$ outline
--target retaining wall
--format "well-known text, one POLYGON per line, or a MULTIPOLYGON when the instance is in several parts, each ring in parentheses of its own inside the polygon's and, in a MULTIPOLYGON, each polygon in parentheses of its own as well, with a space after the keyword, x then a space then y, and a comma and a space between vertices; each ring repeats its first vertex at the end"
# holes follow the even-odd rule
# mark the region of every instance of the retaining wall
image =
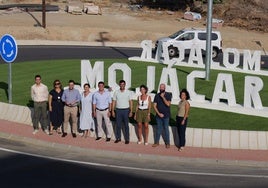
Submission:
MULTIPOLYGON (((199 147, 214 148, 237 149, 265 150, 268 149, 268 131, 256 131, 234 130, 227 130, 209 129, 191 128, 187 128, 186 133, 186 146, 199 147)), ((32 127, 32 119, 33 109, 28 107, 11 104, 4 103, 0 102, 0 119, 6 120, 19 123, 26 124, 32 127)), ((178 142, 177 127, 170 127, 170 137, 172 145, 176 144, 176 146, 178 142)), ((136 124, 130 124, 130 141, 135 142, 137 141, 137 128, 136 124)), ((150 124, 149 129, 149 143, 153 144, 154 138, 155 126, 150 124)), ((159 144, 163 144, 163 140, 161 139, 159 144)), ((91 134, 91 136, 95 136, 95 134, 91 134)))

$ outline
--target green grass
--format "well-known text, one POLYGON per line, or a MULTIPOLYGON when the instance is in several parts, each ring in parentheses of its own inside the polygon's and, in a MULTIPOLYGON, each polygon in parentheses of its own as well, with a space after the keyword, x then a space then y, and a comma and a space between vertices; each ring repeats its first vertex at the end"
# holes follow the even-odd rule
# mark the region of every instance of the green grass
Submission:
MULTIPOLYGON (((26 106, 32 106, 30 95, 30 88, 33 83, 34 85, 34 76, 37 74, 41 74, 43 83, 52 89, 52 84, 55 79, 60 79, 65 86, 70 78, 80 83, 80 60, 52 60, 50 61, 40 61, 17 63, 12 64, 12 81, 13 103, 26 106)), ((190 111, 189 127, 220 129, 245 130, 255 130, 268 131, 268 118, 257 117, 226 112, 196 108, 192 107, 190 111)), ((124 59, 104 59, 105 65, 105 70, 104 81, 107 82, 107 72, 108 68, 111 64, 116 62, 127 63, 132 71, 132 88, 133 90, 141 84, 146 84, 147 78, 147 66, 156 66, 155 86, 158 86, 162 70, 165 65, 160 64, 131 61, 124 59)), ((203 79, 196 79, 196 92, 205 95, 208 100, 212 98, 218 73, 224 73, 224 71, 219 71, 211 70, 210 77, 210 81, 206 81, 203 79)), ((243 103, 244 87, 244 77, 248 74, 229 72, 225 72, 233 75, 233 79, 237 103, 241 104, 243 103)), ((4 102, 8 102, 7 94, 8 64, 0 64, 0 101, 4 102)), ((199 69, 184 67, 177 67, 176 66, 180 89, 186 87, 186 77, 191 71, 199 69)), ((258 76, 264 81, 264 88, 260 93, 262 100, 264 106, 268 106, 268 99, 267 95, 268 91, 268 77, 262 76, 258 76)), ((172 114, 171 125, 175 125, 176 105, 172 105, 172 114)), ((117 73, 117 80, 122 79, 122 73, 117 73)), ((96 60, 90 60, 93 65, 96 60)), ((152 124, 156 123, 153 117, 152 124)))

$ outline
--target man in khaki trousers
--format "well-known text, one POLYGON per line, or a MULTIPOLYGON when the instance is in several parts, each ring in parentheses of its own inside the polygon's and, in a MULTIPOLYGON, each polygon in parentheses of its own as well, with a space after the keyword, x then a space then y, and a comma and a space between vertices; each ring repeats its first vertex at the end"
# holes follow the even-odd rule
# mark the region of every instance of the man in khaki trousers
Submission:
POLYGON ((72 80, 70 80, 69 83, 69 88, 63 91, 62 100, 65 104, 64 109, 64 124, 62 137, 66 137, 67 135, 67 130, 70 119, 71 116, 72 128, 72 135, 75 139, 76 135, 77 129, 77 124, 78 116, 77 118, 78 110, 78 105, 81 99, 81 96, 78 90, 74 88, 75 82, 72 80))
POLYGON ((97 120, 97 136, 96 141, 102 140, 101 139, 104 133, 102 126, 103 120, 104 120, 106 128, 106 142, 110 142, 111 141, 112 131, 112 124, 110 120, 112 104, 112 100, 110 92, 105 90, 105 87, 104 82, 100 81, 98 84, 98 91, 95 92, 93 96, 93 115, 97 120))

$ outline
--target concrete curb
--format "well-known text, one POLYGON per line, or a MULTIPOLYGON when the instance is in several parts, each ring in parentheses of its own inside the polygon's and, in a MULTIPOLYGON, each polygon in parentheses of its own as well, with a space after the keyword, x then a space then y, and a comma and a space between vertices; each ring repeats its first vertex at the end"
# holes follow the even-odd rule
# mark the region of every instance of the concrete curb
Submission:
POLYGON ((158 163, 161 161, 167 161, 178 164, 196 163, 196 162, 204 164, 209 164, 234 165, 244 166, 263 167, 268 167, 268 162, 257 161, 237 160, 215 159, 194 157, 183 157, 171 156, 157 155, 138 153, 120 152, 120 156, 118 151, 102 150, 81 147, 57 143, 53 142, 49 142, 41 140, 38 140, 21 136, 5 133, 0 133, 0 138, 13 141, 23 142, 28 144, 32 144, 44 147, 62 150, 71 151, 76 151, 80 153, 86 153, 91 156, 101 157, 106 156, 114 159, 123 160, 131 160, 139 158, 139 160, 145 160, 158 163))
MULTIPOLYGON (((186 135, 187 133, 186 139, 187 137, 186 144, 187 146, 196 147, 211 148, 234 149, 264 150, 268 150, 268 131, 255 131, 233 130, 205 129, 194 128, 187 128, 186 135)), ((0 102, 0 119, 6 120, 19 123, 26 124, 32 127, 32 109, 28 107, 11 104, 4 103, 0 102)), ((172 145, 177 145, 178 141, 177 128, 175 127, 170 127, 170 136, 172 145)), ((137 129, 136 124, 130 124, 130 142, 137 142, 137 129)), ((149 143, 153 144, 154 140, 154 126, 152 124, 149 128, 149 143)), ((162 138, 159 144, 164 144, 162 138)), ((112 135, 112 139, 114 139, 114 135, 112 135)))

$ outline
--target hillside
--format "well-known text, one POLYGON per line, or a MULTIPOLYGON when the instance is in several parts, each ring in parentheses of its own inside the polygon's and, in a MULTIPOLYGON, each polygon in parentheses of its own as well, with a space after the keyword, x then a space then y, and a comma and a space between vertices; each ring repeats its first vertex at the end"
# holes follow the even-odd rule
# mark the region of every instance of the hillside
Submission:
MULTIPOLYGON (((213 6, 213 17, 218 18, 224 20, 225 25, 237 27, 242 28, 248 30, 254 30, 258 31, 267 32, 268 30, 267 23, 268 25, 268 2, 265 0, 217 0, 223 3, 215 3, 213 6)), ((158 10, 163 9, 175 10, 184 13, 187 9, 194 12, 201 13, 203 17, 206 17, 207 11, 207 5, 204 0, 179 0, 175 1, 169 0, 156 0, 154 4, 152 0, 131 0, 132 3, 139 2, 143 2, 147 7, 151 7, 158 10)), ((125 3, 129 2, 128 0, 124 0, 125 3)))
MULTIPOLYGON (((224 20, 224 25, 231 26, 241 28, 248 30, 252 30, 264 32, 268 32, 268 13, 268 5, 267 1, 263 0, 222 0, 222 3, 218 4, 214 4, 213 15, 214 18, 218 18, 224 20)), ((201 1, 185 0, 189 4, 182 3, 170 4, 170 6, 163 6, 163 3, 161 3, 161 0, 155 1, 155 3, 150 3, 154 1, 146 0, 68 0, 46 0, 47 3, 54 4, 68 4, 68 2, 95 2, 99 4, 112 7, 115 5, 121 4, 122 7, 130 4, 147 4, 143 8, 153 7, 156 10, 171 9, 171 10, 175 9, 182 14, 187 10, 194 11, 201 13, 203 17, 206 17, 207 9, 207 5, 201 1)), ((23 3, 41 3, 41 0, 0 0, 0 4, 23 3)), ((175 2, 173 1, 165 1, 168 2, 175 2)), ((180 2, 185 2, 183 1, 177 1, 180 2)))
POLYGON ((225 4, 220 4, 214 5, 214 14, 218 16, 220 18, 224 20, 226 25, 236 27, 242 28, 248 30, 253 30, 265 32, 268 32, 268 13, 267 15, 268 9, 268 2, 265 0, 234 0, 236 1, 230 0, 224 0, 225 4))
MULTIPOLYGON (((42 22, 42 12, 26 12, 15 9, 14 11, 10 10, 0 10, 0 36, 6 33, 13 35, 18 40, 39 40, 62 41, 104 42, 114 42, 133 43, 137 44, 146 39, 154 41, 159 38, 169 35, 183 28, 190 27, 205 27, 205 19, 206 6, 202 4, 202 19, 198 21, 189 21, 182 19, 185 10, 174 11, 168 11, 165 9, 142 7, 142 9, 132 8, 127 4, 127 0, 94 0, 101 1, 102 15, 77 15, 67 14, 65 10, 67 2, 63 0, 46 0, 47 3, 59 6, 60 12, 50 12, 46 14, 46 29, 40 27, 42 22)), ((256 24, 251 24, 238 17, 231 19, 231 11, 235 12, 234 8, 229 8, 227 12, 219 7, 229 7, 225 4, 223 5, 214 5, 214 18, 224 19, 224 23, 222 28, 218 28, 222 35, 224 48, 230 47, 235 48, 242 49, 261 50, 263 54, 267 54, 268 44, 268 39, 267 28, 263 25, 267 25, 267 21, 263 19, 256 24)), ((41 3, 41 0, 0 0, 0 5, 15 3, 41 3)), ((259 19, 248 19, 253 23, 259 19)), ((264 11, 266 5, 262 3, 264 11)), ((196 10, 193 6, 192 10, 196 10)))

